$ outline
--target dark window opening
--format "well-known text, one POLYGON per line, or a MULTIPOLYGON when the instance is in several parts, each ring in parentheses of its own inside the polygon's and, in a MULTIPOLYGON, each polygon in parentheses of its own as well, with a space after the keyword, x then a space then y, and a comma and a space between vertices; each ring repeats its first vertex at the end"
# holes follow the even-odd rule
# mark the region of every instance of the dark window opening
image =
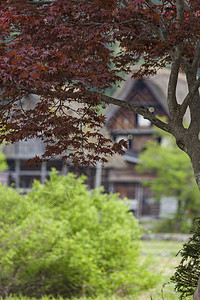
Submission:
POLYGON ((28 164, 27 160, 20 160, 20 170, 27 171, 25 170, 32 171, 37 171, 41 170, 41 163, 39 164, 37 164, 33 162, 30 164, 28 164))
POLYGON ((40 182, 40 176, 20 176, 19 181, 20 188, 31 188, 35 179, 39 180, 40 182))
POLYGON ((8 159, 7 162, 9 172, 10 171, 15 171, 15 160, 12 159, 8 159))
POLYGON ((60 160, 55 160, 53 161, 47 161, 47 171, 51 171, 52 168, 54 168, 59 171, 61 171, 63 166, 63 162, 60 160))

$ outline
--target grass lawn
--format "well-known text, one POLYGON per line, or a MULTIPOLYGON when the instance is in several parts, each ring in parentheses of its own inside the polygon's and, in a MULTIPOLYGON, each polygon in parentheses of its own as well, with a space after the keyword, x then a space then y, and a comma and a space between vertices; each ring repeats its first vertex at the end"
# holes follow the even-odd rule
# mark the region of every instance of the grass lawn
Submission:
MULTIPOLYGON (((176 266, 178 266, 180 260, 180 256, 176 256, 177 252, 182 248, 182 243, 174 241, 157 241, 151 240, 153 241, 142 241, 142 255, 149 255, 152 262, 152 267, 151 265, 152 272, 160 273, 160 284, 155 288, 141 295, 137 300, 174 300, 178 300, 179 298, 178 294, 174 292, 174 287, 172 284, 166 284, 170 278, 173 274, 176 266), (165 284, 167 285, 163 286, 165 284)), ((188 300, 193 298, 187 298, 188 300)))

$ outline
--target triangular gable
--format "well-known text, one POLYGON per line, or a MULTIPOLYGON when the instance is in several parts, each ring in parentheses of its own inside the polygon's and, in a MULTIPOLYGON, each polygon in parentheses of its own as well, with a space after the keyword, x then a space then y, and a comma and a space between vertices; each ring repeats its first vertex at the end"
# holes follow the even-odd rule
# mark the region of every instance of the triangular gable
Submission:
MULTIPOLYGON (((156 86, 147 79, 130 79, 125 82, 125 84, 120 89, 114 97, 128 102, 138 106, 141 105, 149 107, 154 107, 155 111, 156 114, 161 115, 165 115, 169 116, 166 102, 164 98, 164 95, 162 96, 160 91, 156 91, 156 86)), ((116 115, 118 115, 126 109, 112 105, 111 105, 109 109, 106 113, 107 119, 107 125, 109 128, 112 122, 114 118, 115 119, 116 119, 116 115)))

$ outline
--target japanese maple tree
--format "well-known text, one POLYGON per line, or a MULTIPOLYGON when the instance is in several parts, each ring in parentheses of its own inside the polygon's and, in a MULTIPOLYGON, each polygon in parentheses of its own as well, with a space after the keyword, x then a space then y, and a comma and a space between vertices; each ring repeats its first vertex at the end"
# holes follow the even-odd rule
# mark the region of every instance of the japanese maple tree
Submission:
POLYGON ((1 109, 1 130, 6 133, 1 135, 1 140, 5 139, 12 142, 29 138, 37 137, 43 139, 47 146, 43 158, 62 154, 64 159, 71 158, 74 163, 95 163, 100 157, 104 161, 106 156, 121 151, 122 144, 113 144, 97 130, 103 125, 105 118, 98 110, 98 104, 114 104, 126 107, 142 115, 157 126, 169 132, 175 136, 178 146, 188 154, 191 158, 197 182, 200 182, 199 136, 200 125, 199 112, 200 108, 198 90, 200 79, 196 78, 199 65, 199 1, 160 1, 106 0, 28 1, 13 0, 1 2, 0 11, 0 32, 1 36, 0 51, 0 83, 2 104, 1 109), (132 75, 136 77, 155 74, 158 69, 171 64, 171 75, 169 80, 168 101, 170 120, 168 124, 161 121, 145 107, 135 106, 111 97, 106 96, 106 90, 121 80, 120 72, 129 73, 132 65, 137 64, 143 58, 144 62, 138 71, 132 75), (176 86, 180 68, 186 73, 189 90, 188 94, 180 106, 176 100, 176 86), (39 95, 40 100, 33 109, 25 110, 19 104, 23 96, 32 93, 39 95), (189 106, 192 119, 189 128, 185 129, 183 125, 183 116, 189 106), (120 50, 117 55, 113 52, 112 47, 117 42, 120 50))
POLYGON ((94 163, 100 158, 104 161, 106 156, 121 151, 122 144, 114 144, 102 135, 99 129, 105 123, 105 118, 99 111, 99 106, 113 104, 127 108, 142 115, 158 127, 170 133, 175 137, 178 147, 187 153, 191 160, 197 183, 200 189, 200 97, 199 93, 200 79, 198 75, 200 59, 200 0, 85 0, 41 0, 37 1, 29 0, 10 0, 0 2, 0 48, 1 134, 0 141, 6 140, 10 142, 36 137, 44 140, 47 146, 43 158, 48 158, 54 155, 62 155, 64 159, 70 159, 75 163, 94 163), (127 102, 107 96, 105 91, 123 79, 119 74, 131 73, 131 67, 143 59, 143 63, 133 77, 139 77, 156 74, 157 70, 166 66, 171 66, 168 89, 168 105, 170 118, 167 123, 162 121, 146 107, 135 106, 127 102), (180 70, 185 72, 189 91, 181 104, 177 102, 176 95, 177 82, 180 70), (40 100, 33 109, 24 110, 21 99, 29 94, 35 94, 39 96, 40 100), (191 120, 187 129, 183 124, 183 118, 188 107, 190 111, 191 120), (120 49, 117 54, 111 48, 117 43, 120 49))

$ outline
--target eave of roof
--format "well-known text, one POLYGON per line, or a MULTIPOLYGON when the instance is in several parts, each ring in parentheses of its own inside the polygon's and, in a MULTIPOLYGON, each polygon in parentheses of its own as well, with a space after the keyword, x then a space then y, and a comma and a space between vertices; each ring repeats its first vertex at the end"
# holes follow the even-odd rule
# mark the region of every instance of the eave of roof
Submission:
POLYGON ((140 160, 139 159, 137 156, 130 155, 127 153, 126 152, 123 156, 123 159, 128 162, 135 163, 133 164, 138 164, 140 160))
POLYGON ((112 130, 112 134, 115 135, 115 134, 118 135, 125 135, 129 134, 138 135, 151 135, 155 132, 154 131, 153 127, 149 127, 151 128, 138 128, 126 129, 122 129, 112 130))

